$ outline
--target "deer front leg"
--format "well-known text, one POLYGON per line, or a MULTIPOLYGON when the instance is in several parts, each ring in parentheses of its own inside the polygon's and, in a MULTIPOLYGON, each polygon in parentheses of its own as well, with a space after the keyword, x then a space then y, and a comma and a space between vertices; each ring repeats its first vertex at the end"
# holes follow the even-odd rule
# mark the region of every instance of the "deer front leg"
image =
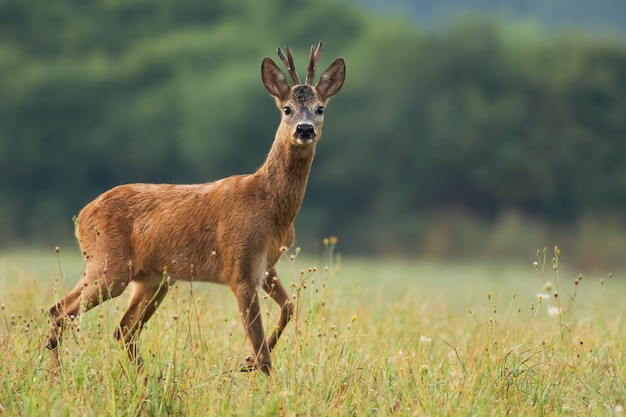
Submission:
POLYGON ((247 358, 241 370, 246 372, 259 369, 269 376, 272 366, 270 355, 270 350, 266 341, 263 327, 259 303, 258 290, 256 286, 242 285, 235 293, 242 319, 243 324, 254 351, 254 356, 247 358))
POLYGON ((273 350, 278 340, 294 313, 294 305, 288 293, 284 287, 277 274, 275 269, 271 268, 265 278, 263 284, 264 291, 279 305, 281 312, 279 319, 274 330, 268 339, 268 346, 270 351, 273 350))

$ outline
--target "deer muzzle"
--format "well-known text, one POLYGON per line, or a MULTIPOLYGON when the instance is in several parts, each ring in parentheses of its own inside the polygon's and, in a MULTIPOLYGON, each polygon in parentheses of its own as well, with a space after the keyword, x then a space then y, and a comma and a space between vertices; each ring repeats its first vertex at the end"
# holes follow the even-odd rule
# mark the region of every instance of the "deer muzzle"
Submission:
POLYGON ((294 135, 298 142, 303 143, 308 143, 314 139, 316 135, 314 126, 312 124, 305 123, 297 125, 296 130, 294 135))

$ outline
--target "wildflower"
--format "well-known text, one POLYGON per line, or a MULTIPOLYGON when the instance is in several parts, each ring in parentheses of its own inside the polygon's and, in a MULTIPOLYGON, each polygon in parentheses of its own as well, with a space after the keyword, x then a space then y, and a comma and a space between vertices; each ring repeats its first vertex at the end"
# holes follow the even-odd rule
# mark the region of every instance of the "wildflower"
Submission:
POLYGON ((549 299, 550 296, 548 294, 542 293, 537 293, 537 298, 539 303, 540 303, 545 299, 549 299))
POLYGON ((432 339, 428 337, 424 336, 420 336, 420 343, 425 346, 430 344, 432 341, 432 339))
POLYGON ((552 290, 553 286, 551 282, 550 281, 546 281, 544 285, 544 289, 546 292, 550 292, 552 290))
POLYGON ((538 268, 538 263, 539 262, 535 261, 533 263, 533 269, 537 270, 538 268))
POLYGON ((354 314, 351 320, 352 324, 353 323, 357 320, 357 316, 355 315, 354 314))
POLYGON ((554 306, 550 306, 547 310, 548 315, 551 317, 555 317, 562 314, 562 310, 558 307, 554 306))

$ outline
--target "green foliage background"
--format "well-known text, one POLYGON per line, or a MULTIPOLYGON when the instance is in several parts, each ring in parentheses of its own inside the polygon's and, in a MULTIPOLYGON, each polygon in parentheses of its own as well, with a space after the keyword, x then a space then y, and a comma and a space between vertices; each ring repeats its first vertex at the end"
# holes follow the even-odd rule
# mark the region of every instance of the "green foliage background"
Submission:
POLYGON ((458 17, 468 14, 483 14, 508 19, 530 21, 548 30, 557 27, 569 27, 601 33, 626 33, 623 17, 626 12, 626 4, 621 0, 507 0, 503 1, 493 0, 449 0, 445 1, 435 0, 355 0, 380 13, 401 13, 407 15, 410 19, 423 25, 433 26, 448 23, 458 17))
MULTIPOLYGON (((464 19, 438 28, 421 29, 402 18, 372 16, 352 3, 323 0, 313 2, 277 0, 267 2, 178 0, 84 1, 2 0, 0 8, 0 247, 28 244, 54 245, 72 241, 72 217, 90 200, 113 185, 130 182, 200 182, 257 169, 271 144, 279 115, 260 82, 260 62, 264 56, 275 57, 275 46, 290 44, 302 68, 309 45, 323 39, 327 46, 321 67, 340 55, 347 59, 347 85, 328 107, 325 133, 318 150, 298 228, 298 245, 309 245, 330 234, 339 235, 343 251, 365 253, 416 252, 428 246, 432 223, 445 224, 459 214, 485 225, 512 211, 539 223, 568 227, 585 218, 609 218, 618 225, 626 220, 622 208, 626 200, 626 40, 572 32, 547 33, 526 25, 485 18, 464 19)), ((530 251, 546 243, 536 242, 530 251)))

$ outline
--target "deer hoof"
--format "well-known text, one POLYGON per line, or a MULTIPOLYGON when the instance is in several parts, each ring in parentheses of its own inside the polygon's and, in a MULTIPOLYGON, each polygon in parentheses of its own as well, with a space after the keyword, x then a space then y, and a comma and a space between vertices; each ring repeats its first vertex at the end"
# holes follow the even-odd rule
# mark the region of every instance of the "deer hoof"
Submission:
POLYGON ((137 355, 136 357, 131 360, 133 364, 134 365, 140 370, 142 370, 144 366, 144 360, 142 356, 141 355, 137 355))
POLYGON ((249 356, 241 363, 240 368, 240 372, 250 372, 260 370, 265 374, 269 375, 272 368, 271 363, 257 363, 252 356, 249 356))

